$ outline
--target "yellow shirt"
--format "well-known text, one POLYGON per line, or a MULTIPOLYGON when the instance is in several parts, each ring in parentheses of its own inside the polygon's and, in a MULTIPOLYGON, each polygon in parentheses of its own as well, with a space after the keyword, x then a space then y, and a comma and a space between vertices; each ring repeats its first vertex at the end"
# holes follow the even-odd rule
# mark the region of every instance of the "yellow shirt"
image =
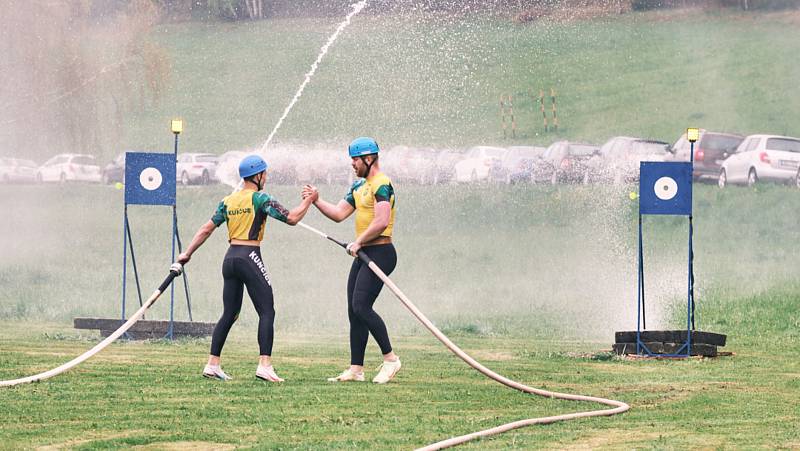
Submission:
POLYGON ((236 192, 226 197, 220 202, 216 211, 211 220, 218 227, 226 221, 228 226, 229 239, 250 240, 262 241, 267 215, 286 223, 289 212, 275 199, 268 194, 250 189, 246 189, 236 192))
POLYGON ((346 201, 355 208, 355 221, 356 237, 360 236, 368 227, 374 218, 374 209, 376 202, 389 201, 391 208, 389 223, 385 230, 379 236, 391 238, 395 216, 395 195, 391 181, 384 173, 379 173, 367 179, 359 179, 354 183, 345 197, 346 201))

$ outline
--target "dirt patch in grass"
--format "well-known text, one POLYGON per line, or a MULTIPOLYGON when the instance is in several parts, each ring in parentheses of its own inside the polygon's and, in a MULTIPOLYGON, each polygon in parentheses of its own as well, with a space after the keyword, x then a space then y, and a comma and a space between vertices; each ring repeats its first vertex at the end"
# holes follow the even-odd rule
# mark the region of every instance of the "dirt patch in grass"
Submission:
POLYGON ((199 450, 207 450, 224 451, 236 449, 236 446, 230 444, 196 441, 183 441, 181 442, 159 442, 146 445, 136 446, 131 449, 138 450, 159 450, 176 451, 199 450))
POLYGON ((590 436, 581 437, 574 443, 565 446, 560 449, 565 450, 583 450, 603 448, 626 448, 630 449, 634 448, 634 444, 639 444, 647 442, 651 442, 658 439, 661 434, 655 433, 627 432, 612 429, 598 432, 590 436))
POLYGON ((67 449, 72 449, 82 445, 86 445, 98 440, 103 440, 103 441, 129 437, 139 433, 139 431, 126 431, 128 432, 103 435, 94 435, 90 438, 77 439, 69 440, 65 442, 37 447, 37 451, 51 451, 67 449))

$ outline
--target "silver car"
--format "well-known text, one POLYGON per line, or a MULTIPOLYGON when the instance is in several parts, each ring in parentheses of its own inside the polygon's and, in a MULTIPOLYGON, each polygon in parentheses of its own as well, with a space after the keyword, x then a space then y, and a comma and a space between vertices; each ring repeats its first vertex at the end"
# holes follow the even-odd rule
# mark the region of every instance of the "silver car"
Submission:
POLYGON ((32 161, 30 160, 14 158, 0 158, 0 182, 4 183, 19 182, 34 182, 36 179, 36 174, 38 166, 32 161))
POLYGON ((751 135, 746 137, 733 154, 723 161, 719 176, 718 183, 721 188, 731 184, 744 184, 752 186, 761 181, 772 181, 780 183, 797 183, 798 168, 800 168, 800 138, 789 137, 776 135, 751 135))
POLYGON ((100 182, 102 177, 101 170, 94 157, 90 155, 76 154, 60 154, 53 157, 47 161, 38 169, 36 177, 38 182, 58 182, 77 181, 100 182))
POLYGON ((215 175, 218 164, 218 158, 216 155, 207 153, 182 153, 177 156, 176 175, 176 180, 181 182, 184 186, 194 183, 205 184, 209 184, 214 180, 216 180, 215 175))

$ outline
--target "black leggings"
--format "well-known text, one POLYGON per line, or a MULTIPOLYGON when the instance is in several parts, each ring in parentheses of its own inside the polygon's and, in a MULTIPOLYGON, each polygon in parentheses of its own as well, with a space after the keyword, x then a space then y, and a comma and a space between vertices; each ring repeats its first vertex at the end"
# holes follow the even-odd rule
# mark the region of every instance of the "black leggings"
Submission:
POLYGON ((228 334, 233 324, 238 318, 241 309, 245 285, 259 317, 258 334, 258 341, 261 355, 271 355, 272 351, 274 332, 273 326, 275 315, 272 290, 266 266, 261 257, 260 248, 255 246, 231 245, 225 256, 222 267, 222 272, 224 280, 223 293, 223 299, 224 311, 213 331, 210 354, 214 356, 220 356, 228 334))
MULTIPOLYGON (((358 365, 363 366, 365 352, 370 332, 378 344, 383 354, 390 353, 392 349, 385 324, 379 315, 372 309, 373 305, 384 284, 364 262, 357 258, 353 262, 349 275, 347 288, 348 306, 348 314, 350 325, 351 365, 358 365)), ((386 275, 390 274, 395 268, 397 261, 397 255, 394 247, 391 243, 382 245, 368 246, 361 248, 386 275)))

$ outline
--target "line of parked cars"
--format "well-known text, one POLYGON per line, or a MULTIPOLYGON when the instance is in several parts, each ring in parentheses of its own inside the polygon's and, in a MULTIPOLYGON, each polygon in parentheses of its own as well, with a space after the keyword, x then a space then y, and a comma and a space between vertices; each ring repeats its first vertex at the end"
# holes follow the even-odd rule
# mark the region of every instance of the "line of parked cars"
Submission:
MULTIPOLYGON (((526 146, 497 147, 491 146, 475 146, 466 150, 421 148, 398 146, 383 148, 380 157, 381 165, 398 184, 428 184, 486 182, 511 184, 520 183, 546 184, 633 183, 638 182, 640 161, 688 161, 693 158, 693 179, 716 182, 721 188, 733 184, 752 185, 764 181, 794 184, 800 188, 800 138, 759 134, 746 136, 702 130, 691 155, 691 145, 684 134, 672 145, 662 141, 624 136, 613 137, 600 146, 582 142, 558 141, 548 147, 526 146)), ((330 147, 277 146, 268 150, 269 176, 272 183, 287 184, 348 184, 353 182, 353 172, 345 152, 330 147)), ((57 182, 80 181, 109 183, 124 182, 124 153, 118 156, 102 170, 91 155, 75 154, 58 154, 39 166, 29 160, 0 157, 0 182, 57 182)), ((234 185, 238 180, 238 162, 251 151, 228 151, 219 156, 209 153, 179 153, 176 165, 176 181, 184 185, 216 183, 220 180, 234 185)))

